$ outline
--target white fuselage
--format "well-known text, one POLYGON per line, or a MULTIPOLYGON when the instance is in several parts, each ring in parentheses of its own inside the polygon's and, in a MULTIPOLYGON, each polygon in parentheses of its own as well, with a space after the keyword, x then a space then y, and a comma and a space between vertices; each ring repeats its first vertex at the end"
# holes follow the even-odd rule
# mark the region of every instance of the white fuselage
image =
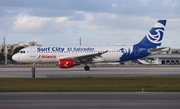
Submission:
MULTIPOLYGON (((30 47, 22 49, 21 51, 13 56, 13 60, 18 60, 18 62, 31 63, 55 63, 59 62, 59 59, 68 58, 75 58, 78 56, 84 56, 93 54, 98 53, 103 53, 103 54, 99 57, 97 57, 93 58, 93 62, 115 62, 120 61, 120 58, 123 54, 120 48, 122 48, 122 46, 103 47, 49 47, 33 46, 35 47, 30 47), (102 52, 106 52, 104 53, 102 52)), ((123 48, 130 49, 132 49, 132 47, 128 46, 123 46, 123 48)))

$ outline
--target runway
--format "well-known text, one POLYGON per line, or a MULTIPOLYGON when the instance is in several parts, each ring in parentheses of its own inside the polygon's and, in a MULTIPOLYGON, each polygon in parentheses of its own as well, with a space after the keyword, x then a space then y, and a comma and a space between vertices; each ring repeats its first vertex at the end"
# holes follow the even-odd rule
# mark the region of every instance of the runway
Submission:
MULTIPOLYGON (((145 67, 141 66, 143 67, 103 67, 91 68, 91 70, 89 71, 84 71, 84 69, 80 67, 76 68, 67 69, 53 68, 36 68, 36 78, 47 78, 66 77, 141 77, 145 76, 158 77, 180 77, 180 67, 145 67)), ((0 68, 0 78, 5 78, 9 77, 16 78, 30 78, 32 77, 32 73, 31 68, 0 68)))
POLYGON ((3 92, 1 93, 0 94, 0 108, 3 109, 93 109, 91 108, 100 109, 121 109, 119 108, 128 109, 179 109, 180 107, 180 93, 178 92, 172 92, 174 93, 168 92, 153 92, 149 93, 145 92, 144 93, 140 92, 14 92, 3 92))

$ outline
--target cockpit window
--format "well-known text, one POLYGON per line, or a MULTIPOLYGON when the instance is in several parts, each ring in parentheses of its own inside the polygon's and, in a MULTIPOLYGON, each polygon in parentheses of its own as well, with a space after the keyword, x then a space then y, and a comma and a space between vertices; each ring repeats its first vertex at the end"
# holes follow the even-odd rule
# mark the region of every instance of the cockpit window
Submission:
POLYGON ((25 51, 20 51, 20 53, 25 53, 25 51))

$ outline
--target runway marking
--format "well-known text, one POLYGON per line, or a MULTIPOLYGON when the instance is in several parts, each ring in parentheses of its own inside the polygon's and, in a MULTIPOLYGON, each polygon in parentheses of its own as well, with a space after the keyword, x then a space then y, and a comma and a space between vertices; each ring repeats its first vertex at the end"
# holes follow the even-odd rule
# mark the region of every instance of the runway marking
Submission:
POLYGON ((80 73, 89 72, 91 71, 83 71, 79 70, 81 71, 68 71, 71 72, 79 72, 80 73))
MULTIPOLYGON (((118 67, 120 68, 109 68, 105 67, 107 68, 94 68, 95 69, 180 69, 180 67, 174 67, 176 68, 171 67, 173 68, 166 67, 168 68, 165 67, 161 68, 163 67, 155 68, 150 67, 148 68, 136 68, 132 67, 122 68, 118 67)), ((93 68, 92 68, 92 69, 93 69, 93 68)))
POLYGON ((4 74, 0 74, 0 78, 1 77, 13 78, 13 76, 6 75, 4 74))

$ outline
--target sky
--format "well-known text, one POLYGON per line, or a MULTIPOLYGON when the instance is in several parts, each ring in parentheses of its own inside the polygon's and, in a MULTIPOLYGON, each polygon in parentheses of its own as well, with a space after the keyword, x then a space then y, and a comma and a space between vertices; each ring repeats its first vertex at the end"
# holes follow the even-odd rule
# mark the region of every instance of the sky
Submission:
POLYGON ((79 39, 81 38, 82 46, 92 46, 115 45, 132 45, 138 43, 148 32, 155 23, 160 19, 167 19, 167 22, 165 30, 164 37, 162 42, 162 46, 176 48, 180 48, 180 0, 0 0, 0 44, 3 44, 3 38, 6 37, 6 44, 16 44, 19 42, 29 42, 34 41, 41 45, 48 46, 79 46, 79 39))

